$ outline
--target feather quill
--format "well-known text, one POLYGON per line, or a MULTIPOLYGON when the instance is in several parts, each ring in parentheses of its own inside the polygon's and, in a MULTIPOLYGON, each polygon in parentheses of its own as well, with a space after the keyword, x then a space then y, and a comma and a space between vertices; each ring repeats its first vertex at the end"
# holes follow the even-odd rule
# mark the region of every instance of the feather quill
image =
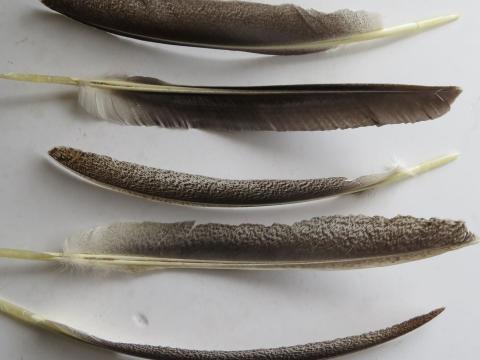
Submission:
POLYGON ((0 74, 0 78, 12 80, 80 86, 79 102, 86 111, 98 118, 125 125, 156 126, 171 128, 187 128, 231 130, 296 131, 312 131, 344 129, 393 124, 413 123, 438 118, 448 112, 456 98, 461 94, 461 88, 450 86, 426 86, 375 84, 301 85, 254 87, 197 87, 168 84, 157 79, 142 77, 129 77, 118 80, 89 80, 67 77, 9 73, 0 74))
POLYGON ((343 177, 300 180, 227 180, 188 174, 153 168, 132 163, 115 160, 110 157, 66 147, 57 147, 50 150, 49 154, 56 162, 75 174, 100 187, 119 192, 153 200, 172 202, 191 205, 230 207, 264 206, 309 201, 331 196, 356 193, 398 182, 418 175, 444 165, 456 159, 459 154, 451 154, 431 160, 410 168, 397 167, 390 171, 385 173, 363 176, 353 180, 349 180, 343 177))
POLYGON ((326 359, 367 349, 395 339, 419 328, 434 319, 443 312, 445 308, 440 308, 424 315, 419 316, 385 329, 369 332, 361 335, 339 338, 334 340, 280 348, 237 351, 213 351, 191 350, 157 346, 123 343, 104 339, 76 329, 68 325, 57 322, 18 306, 0 298, 0 312, 14 319, 93 346, 124 354, 142 358, 158 360, 215 360, 219 359, 228 360, 252 360, 265 359, 288 360, 313 360, 326 359))
POLYGON ((63 264, 121 271, 146 271, 162 269, 194 269, 271 270, 305 268, 320 269, 353 269, 392 265, 432 257, 476 243, 476 238, 461 221, 433 219, 422 219, 406 216, 392 218, 359 216, 329 216, 298 222, 292 225, 276 224, 269 226, 254 224, 228 225, 220 224, 197 224, 193 222, 185 222, 164 224, 148 222, 142 223, 117 223, 106 226, 100 226, 73 236, 66 241, 62 253, 39 253, 21 250, 0 249, 0 257, 18 259, 59 262, 63 264))
POLYGON ((290 55, 319 52, 347 44, 395 36, 403 36, 422 31, 457 20, 459 15, 451 15, 390 28, 383 28, 379 15, 362 11, 341 10, 330 14, 305 9, 291 4, 279 5, 271 5, 252 2, 216 0, 148 0, 139 1, 127 0, 41 0, 46 6, 75 20, 118 35, 155 42, 186 46, 242 51, 265 54, 290 55))

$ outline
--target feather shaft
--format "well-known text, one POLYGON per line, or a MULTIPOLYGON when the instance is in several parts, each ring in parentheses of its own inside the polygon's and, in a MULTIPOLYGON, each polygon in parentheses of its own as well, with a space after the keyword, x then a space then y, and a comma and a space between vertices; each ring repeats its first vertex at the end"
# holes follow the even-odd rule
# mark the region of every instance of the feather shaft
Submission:
POLYGON ((386 176, 385 179, 378 183, 365 187, 362 191, 368 190, 374 188, 378 186, 385 186, 397 183, 413 177, 415 177, 431 171, 444 166, 458 159, 460 155, 459 153, 450 153, 421 163, 410 167, 405 168, 400 166, 391 171, 391 173, 386 176))
POLYGON ((4 299, 0 299, 0 312, 18 321, 58 334, 63 335, 81 342, 120 353, 153 360, 184 360, 188 359, 207 360, 221 359, 228 360, 255 360, 261 358, 284 360, 300 360, 325 359, 343 355, 377 346, 414 331, 432 320, 442 313, 446 309, 440 308, 427 314, 419 316, 385 329, 374 331, 360 335, 340 338, 334 340, 280 348, 237 351, 209 351, 178 349, 166 347, 115 342, 110 340, 102 339, 64 324, 57 322, 23 308, 4 299))
POLYGON ((0 248, 0 257, 14 259, 30 260, 41 261, 55 261, 59 258, 59 254, 43 252, 38 252, 26 250, 14 249, 10 249, 0 248))
POLYGON ((80 86, 82 82, 80 79, 72 77, 62 76, 57 76, 37 74, 32 74, 10 73, 0 74, 0 79, 25 82, 52 84, 80 86))
MULTIPOLYGON (((216 95, 265 95, 269 94, 276 95, 284 94, 289 95, 295 94, 300 91, 306 94, 314 94, 319 93, 314 84, 311 86, 307 85, 301 89, 301 85, 281 86, 243 87, 199 87, 183 85, 175 85, 158 81, 151 81, 156 83, 143 82, 140 80, 156 80, 156 79, 140 77, 129 77, 133 80, 103 79, 84 79, 76 77, 35 74, 27 74, 11 72, 0 74, 0 79, 24 82, 78 86, 89 86, 100 89, 109 90, 155 93, 166 93, 216 95)), ((375 93, 379 92, 394 93, 399 93, 413 91, 421 92, 423 87, 407 86, 396 89, 373 88, 369 89, 367 83, 365 87, 347 89, 351 93, 375 93)), ((345 90, 333 87, 322 89, 323 93, 339 94, 344 92, 345 90)))
POLYGON ((326 197, 357 193, 379 187, 393 184, 424 173, 445 165, 457 159, 459 155, 454 153, 438 157, 409 168, 397 167, 390 171, 385 173, 363 176, 353 180, 338 177, 334 178, 298 180, 234 180, 220 179, 188 174, 148 167, 132 163, 115 160, 109 157, 66 147, 56 147, 48 153, 57 163, 70 172, 97 186, 122 193, 152 200, 201 206, 237 207, 267 206, 317 200, 326 197))
MULTIPOLYGON (((451 23, 459 19, 461 15, 455 14, 452 14, 444 16, 436 17, 386 28, 364 33, 360 33, 338 38, 308 43, 287 45, 283 47, 277 46, 266 46, 257 48, 260 52, 265 53, 280 51, 284 48, 293 52, 297 51, 314 52, 346 45, 381 39, 399 37, 405 36, 425 31, 451 23)), ((240 50, 247 51, 248 47, 239 47, 231 50, 240 50)))
POLYGON ((245 271, 268 271, 314 269, 321 270, 343 270, 364 269, 397 265, 419 260, 431 258, 442 254, 478 244, 477 240, 466 244, 446 246, 434 249, 404 253, 400 255, 376 256, 356 259, 309 261, 273 261, 263 262, 202 260, 188 259, 160 258, 140 256, 111 255, 81 254, 67 254, 59 252, 41 252, 37 253, 13 249, 0 249, 0 258, 54 262, 65 264, 75 264, 91 268, 122 269, 129 271, 138 272, 165 270, 222 270, 245 271))

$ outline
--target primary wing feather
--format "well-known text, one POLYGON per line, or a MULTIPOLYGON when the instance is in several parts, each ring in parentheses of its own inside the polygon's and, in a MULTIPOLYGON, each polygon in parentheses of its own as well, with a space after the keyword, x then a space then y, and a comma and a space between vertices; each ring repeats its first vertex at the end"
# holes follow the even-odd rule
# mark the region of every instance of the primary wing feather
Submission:
POLYGON ((305 9, 291 4, 281 5, 271 5, 252 2, 216 0, 145 0, 141 1, 127 0, 42 0, 44 4, 52 9, 81 22, 116 34, 149 41, 191 46, 238 50, 262 53, 287 55, 321 51, 327 49, 288 49, 288 45, 331 39, 381 29, 382 25, 379 16, 362 11, 341 10, 330 14, 305 9), (286 45, 278 50, 260 50, 257 46, 286 45))
POLYGON ((435 219, 420 219, 407 216, 400 216, 390 219, 382 217, 352 216, 329 216, 298 222, 292 225, 276 224, 269 226, 254 224, 231 225, 217 224, 197 224, 193 222, 186 222, 166 224, 158 223, 119 223, 108 226, 101 226, 75 236, 66 241, 65 254, 73 254, 78 253, 104 255, 109 254, 195 260, 262 262, 275 261, 348 261, 368 260, 373 257, 409 257, 416 252, 438 253, 438 249, 446 249, 464 246, 475 241, 475 236, 468 230, 463 222, 435 219))
MULTIPOLYGON (((438 118, 449 111, 451 105, 462 91, 456 87, 432 87, 401 85, 340 85, 307 85, 233 88, 202 88, 209 93, 153 92, 102 89, 90 86, 82 86, 80 92, 80 104, 90 113, 99 118, 127 125, 157 126, 169 128, 190 128, 228 130, 298 131, 330 130, 356 128, 368 126, 381 126, 390 124, 413 123, 438 118)), ((157 79, 140 77, 131 77, 126 80, 138 84, 165 85, 157 79)))

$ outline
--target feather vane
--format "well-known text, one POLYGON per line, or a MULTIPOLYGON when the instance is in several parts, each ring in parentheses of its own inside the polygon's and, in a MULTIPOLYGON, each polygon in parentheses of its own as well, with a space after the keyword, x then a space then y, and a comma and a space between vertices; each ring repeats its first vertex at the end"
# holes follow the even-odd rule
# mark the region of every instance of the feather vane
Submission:
POLYGON ((462 91, 456 86, 427 86, 375 84, 299 85, 252 87, 205 87, 185 86, 169 84, 157 79, 142 77, 127 77, 123 79, 88 80, 69 77, 10 73, 0 75, 3 79, 73 85, 80 87, 79 102, 86 111, 97 118, 125 125, 154 126, 189 129, 189 128, 240 131, 244 130, 277 131, 321 131, 398 124, 414 123, 438 118, 450 111, 452 105, 462 91))
POLYGON ((62 253, 36 253, 31 251, 0 249, 0 257, 18 259, 58 262, 69 265, 81 265, 92 268, 126 271, 146 271, 164 269, 272 270, 306 268, 332 270, 365 268, 392 265, 423 259, 475 244, 476 238, 461 221, 416 218, 408 216, 398 216, 393 218, 358 216, 327 216, 299 222, 292 225, 276 224, 268 226, 256 224, 227 225, 223 224, 198 224, 194 222, 185 222, 164 224, 148 222, 142 223, 118 223, 94 228, 71 237, 66 242, 62 253))

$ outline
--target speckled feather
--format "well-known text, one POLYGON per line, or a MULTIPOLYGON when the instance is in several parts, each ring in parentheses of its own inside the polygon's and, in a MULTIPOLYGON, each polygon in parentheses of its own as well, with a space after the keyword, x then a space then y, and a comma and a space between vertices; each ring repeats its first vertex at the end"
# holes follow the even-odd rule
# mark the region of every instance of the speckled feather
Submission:
POLYGON ((307 10, 291 4, 281 5, 271 5, 251 2, 214 0, 42 0, 44 4, 52 9, 83 23, 120 35, 149 41, 189 46, 238 50, 239 46, 247 47, 241 50, 251 52, 286 55, 314 52, 321 50, 301 49, 292 50, 287 48, 279 50, 262 51, 254 47, 264 45, 286 45, 330 39, 382 29, 380 18, 375 14, 359 11, 343 10, 328 14, 312 10, 307 10))
MULTIPOLYGON (((319 131, 410 123, 434 119, 446 114, 461 91, 458 87, 428 87, 424 86, 367 84, 359 85, 339 84, 337 85, 306 85, 230 88, 226 87, 207 88, 212 93, 182 93, 171 91, 161 93, 120 90, 107 90, 89 86, 81 86, 80 91, 79 102, 89 113, 98 118, 126 125, 149 126, 157 126, 169 128, 190 128, 240 131, 245 130, 276 131, 319 131), (231 93, 230 90, 239 90, 244 93, 231 93)), ((165 85, 165 83, 157 79, 142 77, 129 77, 125 79, 136 84, 165 85)))
POLYGON ((47 330, 69 337, 94 346, 120 353, 143 358, 158 360, 289 360, 319 360, 344 355, 363 350, 379 345, 397 338, 417 329, 437 317, 444 309, 440 308, 427 314, 416 317, 404 322, 385 329, 374 331, 360 335, 341 338, 334 340, 287 347, 239 351, 217 351, 191 350, 167 347, 115 342, 97 337, 63 324, 48 319, 21 308, 4 300, 0 300, 0 311, 17 319, 47 330))
POLYGON ((158 223, 119 223, 106 226, 100 226, 72 237, 65 242, 65 254, 127 255, 178 259, 244 261, 319 261, 367 259, 371 257, 392 256, 402 257, 402 255, 422 251, 434 252, 434 249, 465 246, 475 241, 475 236, 468 230, 463 222, 437 219, 422 219, 406 216, 400 216, 390 219, 382 217, 352 216, 327 216, 299 222, 292 225, 278 224, 267 226, 256 224, 227 225, 223 224, 197 224, 193 222, 186 222, 166 224, 158 223))
POLYGON ((214 178, 159 169, 121 161, 115 160, 110 157, 66 147, 56 147, 49 152, 50 156, 66 168, 100 186, 122 192, 156 200, 211 206, 256 206, 305 201, 345 193, 377 183, 389 175, 382 174, 366 176, 351 180, 341 177, 299 180, 231 180, 214 178))

